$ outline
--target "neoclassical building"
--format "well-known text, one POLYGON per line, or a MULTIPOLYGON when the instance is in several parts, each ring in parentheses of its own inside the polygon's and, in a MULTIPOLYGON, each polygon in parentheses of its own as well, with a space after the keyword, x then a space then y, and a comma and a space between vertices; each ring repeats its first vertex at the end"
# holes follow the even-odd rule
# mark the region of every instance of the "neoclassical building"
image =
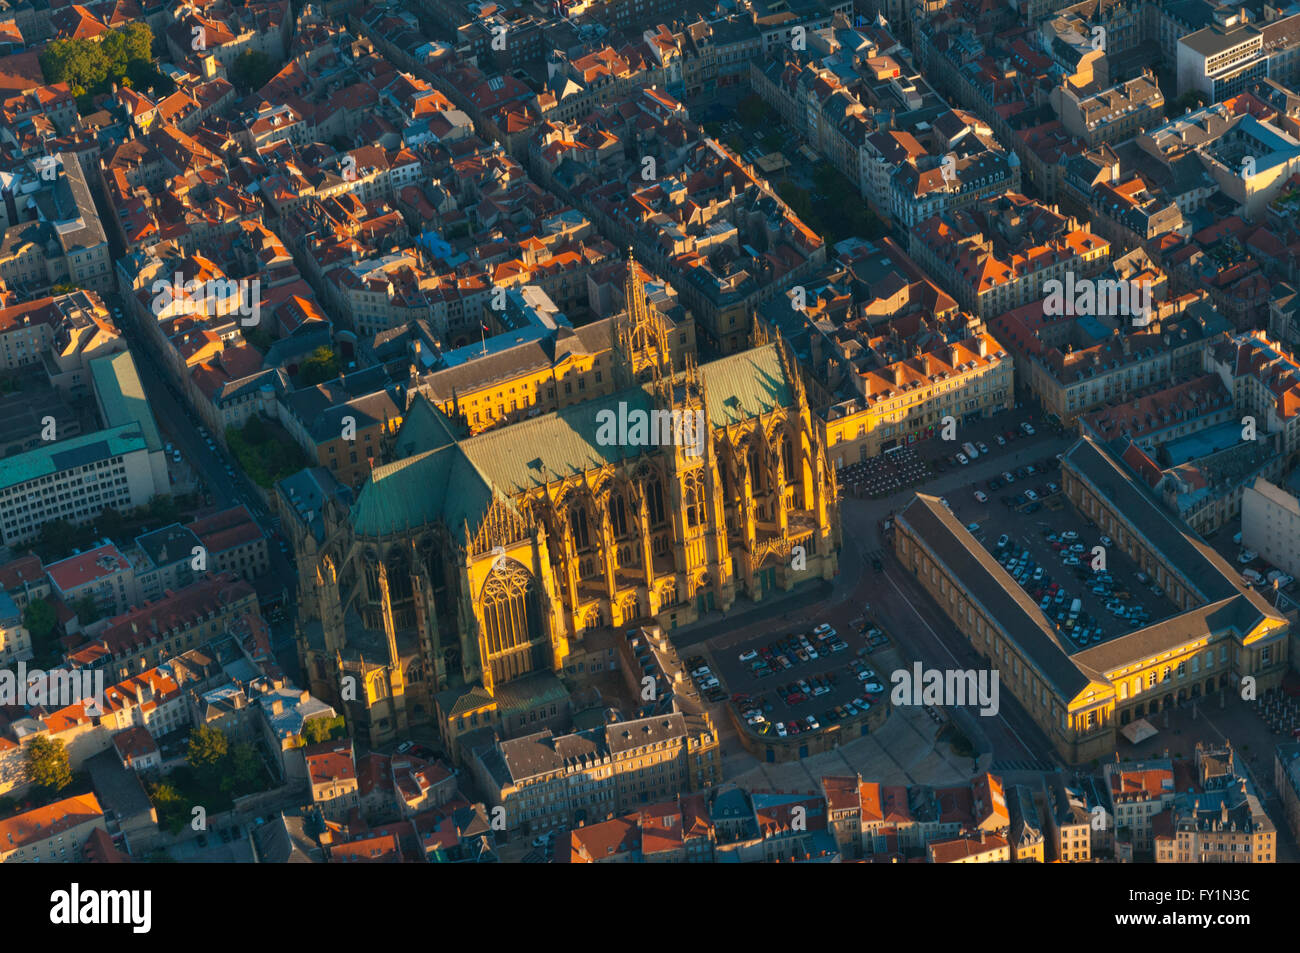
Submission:
POLYGON ((739 594, 754 600, 807 579, 834 575, 840 541, 837 489, 793 356, 758 327, 753 348, 710 363, 674 368, 662 318, 645 304, 631 268, 626 312, 612 323, 613 359, 621 388, 590 400, 463 439, 440 409, 416 393, 394 443, 392 462, 376 468, 354 501, 330 496, 309 512, 314 530, 293 533, 300 574, 299 622, 301 654, 314 695, 342 702, 375 745, 432 722, 451 747, 459 735, 485 727, 506 737, 543 727, 566 693, 556 676, 593 630, 655 621, 667 631, 734 603, 739 594), (667 427, 629 428, 613 441, 603 421, 635 419, 639 411, 655 422, 700 413, 708 438, 692 444, 667 427))

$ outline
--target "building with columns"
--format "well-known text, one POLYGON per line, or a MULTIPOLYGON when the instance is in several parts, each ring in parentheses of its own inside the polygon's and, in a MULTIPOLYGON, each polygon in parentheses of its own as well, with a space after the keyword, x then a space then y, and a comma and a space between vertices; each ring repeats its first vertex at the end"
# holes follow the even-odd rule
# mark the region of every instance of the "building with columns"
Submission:
POLYGON ((1079 764, 1114 753, 1119 731, 1133 721, 1220 691, 1239 692, 1249 675, 1258 694, 1279 685, 1288 668, 1290 623, 1259 594, 1244 587, 1237 572, 1139 485, 1105 446, 1085 436, 1063 455, 1062 490, 1080 519, 1093 525, 1164 589, 1176 612, 1172 616, 1085 647, 1071 643, 1024 590, 935 496, 918 495, 897 517, 894 544, 899 557, 991 668, 998 669, 1001 687, 1012 692, 1068 764, 1079 764))

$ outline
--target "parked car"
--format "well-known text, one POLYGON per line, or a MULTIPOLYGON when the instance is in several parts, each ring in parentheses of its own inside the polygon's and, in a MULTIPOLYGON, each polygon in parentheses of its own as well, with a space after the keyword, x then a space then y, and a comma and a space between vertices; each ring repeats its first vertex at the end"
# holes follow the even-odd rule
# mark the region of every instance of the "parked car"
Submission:
POLYGON ((750 651, 744 652, 739 655, 739 661, 744 662, 750 661, 756 659, 758 655, 757 651, 751 649, 750 651))

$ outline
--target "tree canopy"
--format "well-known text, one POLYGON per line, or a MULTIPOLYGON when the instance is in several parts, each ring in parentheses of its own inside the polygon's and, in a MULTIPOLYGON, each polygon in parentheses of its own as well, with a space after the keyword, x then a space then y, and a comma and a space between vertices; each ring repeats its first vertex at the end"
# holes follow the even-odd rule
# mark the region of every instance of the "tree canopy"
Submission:
POLYGON ((119 30, 110 30, 98 39, 56 39, 47 44, 40 56, 40 63, 44 77, 48 83, 67 83, 75 97, 86 93, 103 92, 113 82, 121 83, 134 63, 150 64, 153 35, 146 22, 134 22, 119 30))
POLYGON ((220 783, 221 768, 229 753, 229 741, 226 735, 217 728, 200 725, 190 735, 187 756, 188 763, 202 783, 207 784, 220 783))
POLYGON ((320 383, 337 376, 339 372, 339 358, 332 348, 323 345, 311 353, 299 367, 298 382, 301 386, 308 386, 320 383))
POLYGON ((69 785, 73 781, 67 753, 62 740, 38 735, 28 744, 26 754, 28 778, 49 793, 56 793, 69 785))
POLYGON ((23 612, 23 625, 28 631, 34 643, 41 643, 48 639, 53 632, 57 622, 57 618, 54 608, 43 599, 34 599, 23 612))
POLYGON ((256 50, 247 50, 235 59, 230 76, 236 86, 254 91, 262 88, 274 77, 277 71, 274 62, 263 52, 256 50))

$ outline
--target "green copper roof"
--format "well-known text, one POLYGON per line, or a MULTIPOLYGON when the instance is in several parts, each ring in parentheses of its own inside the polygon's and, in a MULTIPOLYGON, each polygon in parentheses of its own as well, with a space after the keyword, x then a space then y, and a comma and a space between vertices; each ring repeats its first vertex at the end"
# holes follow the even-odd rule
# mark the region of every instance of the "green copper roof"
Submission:
POLYGON ((124 425, 47 444, 30 451, 0 460, 0 488, 7 488, 76 467, 136 451, 148 449, 139 424, 130 423, 124 425))
MULTIPOLYGON (((626 412, 654 409, 650 385, 623 390, 457 442, 447 418, 421 396, 409 408, 395 442, 397 452, 409 456, 374 470, 352 510, 355 530, 359 535, 378 536, 438 521, 454 529, 467 522, 473 531, 490 504, 494 490, 505 497, 655 449, 597 441, 601 410, 619 414, 619 404, 626 404, 626 412)), ((711 426, 716 428, 760 416, 792 403, 792 391, 775 345, 770 344, 700 366, 711 426)))
POLYGON ((435 450, 427 451, 375 469, 362 489, 352 514, 355 531, 363 536, 379 536, 412 528, 440 520, 456 532, 465 523, 475 528, 493 498, 490 487, 466 456, 461 447, 453 443, 435 450))
POLYGON ((735 354, 700 366, 698 375, 704 383, 711 427, 718 428, 769 413, 777 408, 790 406, 793 401, 792 391, 775 345, 771 344, 735 354))
POLYGON ((131 423, 138 424, 151 451, 162 450, 162 443, 132 356, 129 352, 121 352, 111 356, 95 359, 89 362, 94 388, 104 412, 108 426, 113 427, 131 423))
POLYGON ((456 442, 457 438, 454 426, 437 406, 425 399, 416 399, 407 410, 395 442, 395 452, 399 458, 413 454, 437 449, 456 442))
POLYGON ((582 473, 628 457, 636 457, 649 448, 622 446, 616 442, 603 446, 597 439, 598 415, 605 410, 618 414, 620 404, 626 404, 626 412, 654 409, 652 399, 645 389, 636 387, 564 408, 556 412, 487 432, 462 443, 463 449, 487 479, 508 495, 527 490, 554 480, 582 473))

